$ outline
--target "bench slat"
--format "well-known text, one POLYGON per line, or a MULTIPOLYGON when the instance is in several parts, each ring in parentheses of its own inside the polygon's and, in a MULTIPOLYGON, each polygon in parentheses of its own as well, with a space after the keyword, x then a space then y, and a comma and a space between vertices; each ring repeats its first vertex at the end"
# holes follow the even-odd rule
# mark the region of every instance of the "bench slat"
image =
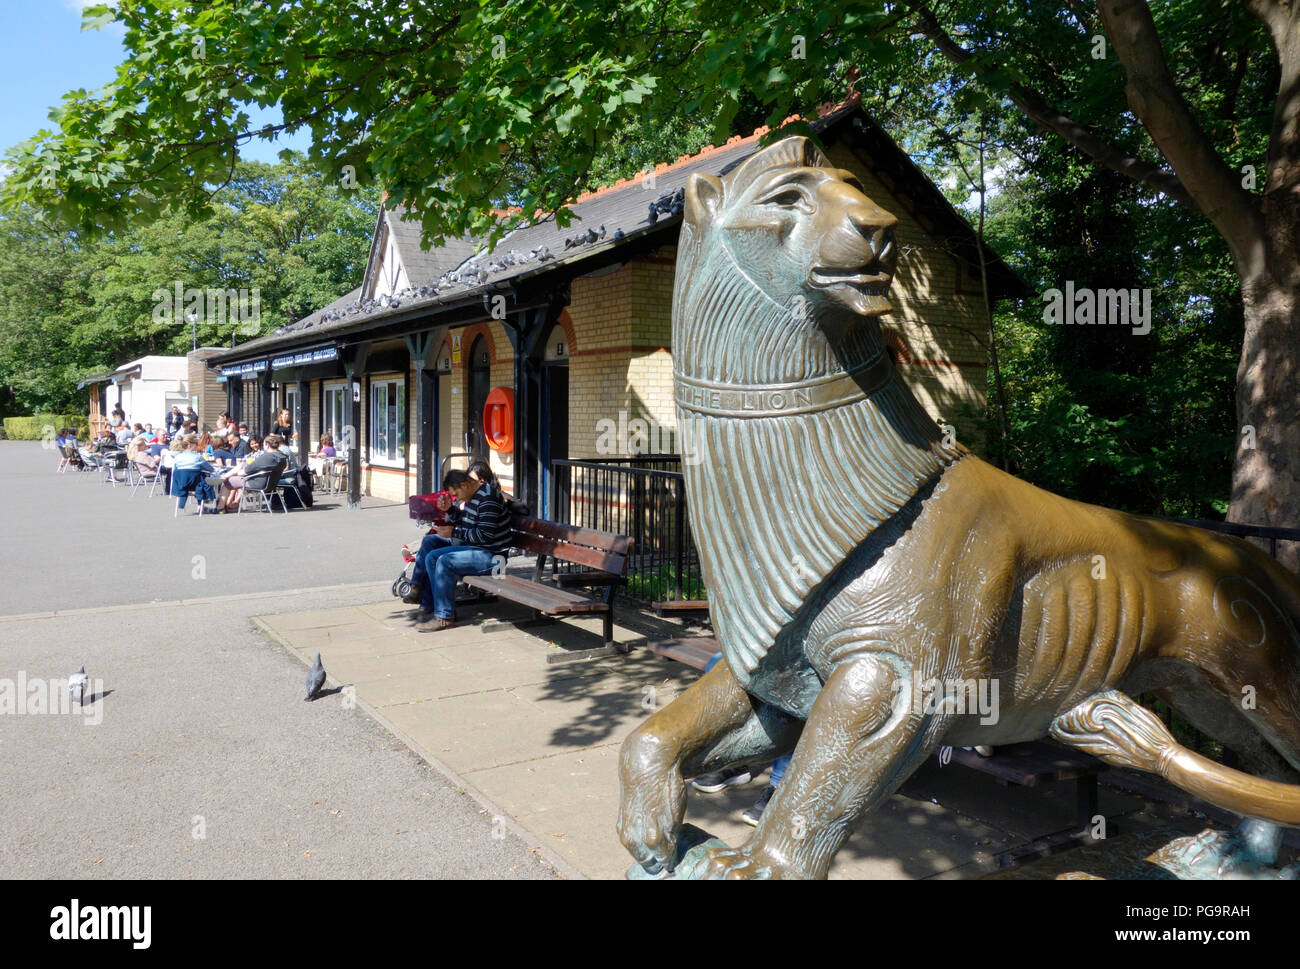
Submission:
POLYGON ((513 600, 548 614, 603 612, 609 608, 606 604, 552 587, 548 587, 512 576, 465 576, 462 581, 472 586, 513 600))
POLYGON ((628 536, 570 525, 565 525, 536 518, 517 517, 512 519, 511 525, 515 530, 542 538, 607 550, 613 554, 626 556, 632 544, 628 536))
POLYGON ((517 547, 534 554, 552 556, 560 560, 584 566, 598 571, 621 575, 624 571, 626 558, 606 551, 516 532, 514 543, 517 547))
POLYGON ((709 637, 694 637, 647 641, 647 649, 701 670, 705 668, 709 660, 719 649, 717 639, 709 637))
POLYGON ((708 611, 709 603, 707 599, 693 600, 667 600, 655 601, 650 604, 657 613, 670 612, 697 611, 708 611))
POLYGON ((587 572, 563 573, 557 573, 552 576, 548 576, 548 580, 559 586, 600 586, 622 583, 622 576, 613 573, 603 572, 585 571, 587 572))

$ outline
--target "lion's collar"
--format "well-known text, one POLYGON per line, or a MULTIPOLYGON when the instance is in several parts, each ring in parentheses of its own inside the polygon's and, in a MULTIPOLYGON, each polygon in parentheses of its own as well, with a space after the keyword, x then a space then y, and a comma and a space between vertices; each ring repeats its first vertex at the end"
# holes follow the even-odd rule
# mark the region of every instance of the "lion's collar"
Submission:
POLYGON ((674 374, 675 403, 683 409, 704 415, 739 418, 786 416, 820 411, 861 401, 885 386, 893 374, 891 363, 885 352, 881 351, 851 370, 801 381, 750 385, 730 382, 715 382, 687 376, 679 372, 674 374))

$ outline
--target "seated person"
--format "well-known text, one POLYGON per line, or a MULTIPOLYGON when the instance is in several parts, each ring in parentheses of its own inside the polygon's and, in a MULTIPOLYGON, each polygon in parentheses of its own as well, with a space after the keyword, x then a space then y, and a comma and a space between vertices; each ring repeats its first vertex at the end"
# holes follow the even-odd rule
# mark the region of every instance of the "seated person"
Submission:
POLYGON ((287 459, 280 449, 283 440, 277 435, 267 435, 264 441, 265 449, 254 446, 253 442, 259 440, 255 437, 251 438, 249 443, 256 453, 243 469, 225 477, 221 485, 221 496, 218 500, 218 508, 223 513, 237 510, 243 496, 243 490, 249 478, 269 475, 272 481, 278 482, 281 473, 287 465, 287 459))
POLYGON ((222 430, 222 434, 214 439, 213 459, 224 465, 228 463, 233 464, 237 459, 236 449, 243 443, 238 437, 237 433, 231 429, 222 430))
POLYGON ((489 574, 511 545, 509 517, 501 492, 494 483, 483 482, 462 471, 449 471, 443 480, 443 489, 451 491, 462 504, 462 509, 447 509, 447 517, 453 524, 437 527, 437 535, 450 540, 450 544, 429 550, 424 557, 424 567, 427 579, 416 619, 426 619, 416 627, 421 632, 437 631, 453 626, 455 621, 455 587, 462 576, 489 574))
POLYGON ((313 473, 318 476, 325 476, 327 468, 337 453, 333 445, 333 437, 328 433, 321 433, 318 449, 314 455, 309 456, 308 464, 313 473))
POLYGON ((135 462, 144 454, 147 443, 143 435, 136 435, 128 444, 126 448, 126 454, 128 461, 135 462))
MULTIPOLYGON (((425 560, 429 551, 450 544, 450 540, 441 536, 436 526, 443 523, 437 521, 424 537, 418 550, 415 555, 415 565, 412 571, 411 582, 411 592, 403 598, 403 602, 420 603, 427 580, 425 560)), ((496 478, 487 462, 481 459, 476 459, 470 465, 466 472, 470 478, 483 483, 496 485, 496 478)), ((450 493, 445 491, 438 493, 435 503, 439 511, 445 513, 450 510, 452 506, 450 493)), ((503 502, 505 497, 502 492, 503 502)))
POLYGON ((184 508, 187 498, 187 493, 192 485, 197 501, 216 501, 216 494, 204 477, 204 473, 212 473, 214 469, 200 450, 197 439, 187 440, 182 449, 174 452, 174 466, 172 470, 170 493, 180 499, 178 507, 184 508))

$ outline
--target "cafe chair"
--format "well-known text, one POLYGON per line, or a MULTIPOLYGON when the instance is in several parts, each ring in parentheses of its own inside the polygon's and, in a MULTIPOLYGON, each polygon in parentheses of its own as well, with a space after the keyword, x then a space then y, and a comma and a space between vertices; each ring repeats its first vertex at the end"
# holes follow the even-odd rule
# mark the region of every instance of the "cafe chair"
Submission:
POLYGON ((259 510, 265 510, 273 514, 273 499, 279 499, 286 515, 288 510, 283 498, 278 489, 278 478, 273 480, 270 472, 266 471, 246 478, 242 492, 238 512, 242 514, 245 504, 251 502, 259 504, 259 510))

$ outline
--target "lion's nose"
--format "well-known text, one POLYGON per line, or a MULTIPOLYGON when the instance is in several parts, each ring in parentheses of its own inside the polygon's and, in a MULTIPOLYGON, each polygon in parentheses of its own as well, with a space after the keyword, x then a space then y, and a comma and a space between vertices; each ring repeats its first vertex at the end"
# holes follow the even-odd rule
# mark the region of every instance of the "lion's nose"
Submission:
POLYGON ((896 217, 873 202, 854 186, 844 181, 837 181, 826 185, 830 204, 841 210, 847 219, 868 242, 873 256, 877 259, 889 259, 894 251, 894 231, 898 222, 896 217))

